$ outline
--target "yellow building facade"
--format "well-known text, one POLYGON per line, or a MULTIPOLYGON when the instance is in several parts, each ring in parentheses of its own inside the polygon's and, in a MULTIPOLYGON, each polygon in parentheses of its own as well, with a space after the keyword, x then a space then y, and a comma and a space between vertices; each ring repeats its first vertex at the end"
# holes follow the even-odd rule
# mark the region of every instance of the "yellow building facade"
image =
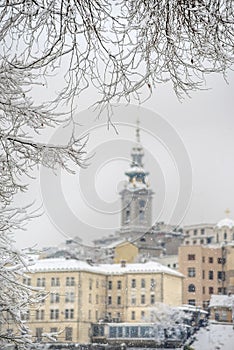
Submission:
POLYGON ((40 287, 44 289, 47 296, 41 304, 31 310, 25 321, 31 330, 34 341, 49 341, 42 337, 47 333, 57 333, 57 342, 76 342, 83 343, 90 342, 90 334, 91 324, 103 320, 119 322, 146 322, 150 320, 152 310, 159 301, 172 306, 182 305, 182 293, 183 275, 156 262, 150 262, 138 264, 110 264, 94 265, 77 260, 55 259, 45 259, 36 261, 24 278, 24 282, 34 287, 40 287))

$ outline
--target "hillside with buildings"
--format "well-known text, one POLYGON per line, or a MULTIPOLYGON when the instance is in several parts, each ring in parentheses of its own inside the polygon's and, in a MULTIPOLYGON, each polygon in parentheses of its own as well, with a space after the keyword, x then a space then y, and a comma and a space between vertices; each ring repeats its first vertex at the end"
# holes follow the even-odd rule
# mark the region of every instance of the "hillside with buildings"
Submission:
MULTIPOLYGON (((35 342, 44 341, 43 334, 54 334, 54 338, 59 342, 84 343, 92 342, 92 337, 102 334, 105 330, 103 324, 108 324, 109 338, 147 338, 161 304, 172 308, 181 307, 185 304, 184 310, 190 310, 191 314, 196 311, 199 318, 211 311, 211 318, 219 322, 232 322, 234 306, 232 294, 234 290, 234 221, 229 218, 229 212, 225 212, 227 217, 215 224, 198 224, 182 227, 168 225, 164 222, 152 223, 152 202, 154 195, 148 181, 148 173, 144 168, 143 161, 144 151, 140 142, 139 126, 136 131, 136 144, 132 149, 131 155, 132 161, 129 168, 125 173, 127 180, 125 186, 120 192, 122 206, 120 230, 106 237, 96 239, 91 246, 85 245, 78 236, 54 247, 43 249, 39 256, 31 256, 33 263, 25 273, 22 281, 29 286, 43 288, 45 297, 38 306, 22 316, 32 335, 35 342)), ((9 319, 6 324, 10 330, 11 324, 9 319)))

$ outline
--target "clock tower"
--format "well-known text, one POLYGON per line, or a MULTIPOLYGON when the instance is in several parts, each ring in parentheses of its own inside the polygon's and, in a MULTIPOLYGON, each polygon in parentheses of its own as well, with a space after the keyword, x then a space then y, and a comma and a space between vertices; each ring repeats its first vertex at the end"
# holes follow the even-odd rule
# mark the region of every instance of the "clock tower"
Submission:
POLYGON ((149 173, 144 168, 143 161, 144 151, 140 141, 140 134, 139 121, 137 121, 136 136, 136 143, 132 149, 131 154, 132 160, 129 169, 124 173, 128 178, 124 189, 120 193, 122 206, 121 217, 121 228, 119 233, 127 238, 133 238, 137 235, 147 232, 152 227, 152 198, 153 192, 150 188, 148 178, 149 173))

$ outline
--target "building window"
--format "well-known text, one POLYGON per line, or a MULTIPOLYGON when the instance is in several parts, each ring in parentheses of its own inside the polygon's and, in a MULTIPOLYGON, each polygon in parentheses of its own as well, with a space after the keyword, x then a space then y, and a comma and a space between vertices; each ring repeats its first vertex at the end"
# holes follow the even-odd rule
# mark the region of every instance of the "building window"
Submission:
POLYGON ((93 280, 91 279, 89 279, 89 290, 92 290, 93 280))
POLYGON ((202 262, 205 263, 205 257, 203 255, 202 260, 202 262))
POLYGON ((223 271, 219 271, 218 270, 217 275, 218 280, 223 281, 225 281, 225 272, 223 271))
POLYGON ((224 240, 228 239, 227 238, 227 234, 228 233, 224 232, 224 240))
POLYGON ((195 277, 196 276, 196 272, 194 267, 189 267, 188 270, 188 277, 195 277))
POLYGON ((195 237, 197 234, 197 229, 194 229, 193 233, 195 237))
POLYGON ((191 305, 195 306, 196 304, 196 300, 194 299, 189 299, 188 302, 189 305, 191 305))
POLYGON ((72 327, 65 327, 65 340, 68 341, 72 341, 72 335, 73 331, 72 327))
POLYGON ((213 274, 214 276, 213 270, 209 270, 209 280, 213 280, 213 274))
POLYGON ((96 298, 96 304, 99 304, 99 295, 97 293, 96 298))
POLYGON ((31 278, 23 278, 23 284, 29 286, 31 286, 31 278))
POLYGON ((204 235, 205 233, 205 229, 201 229, 201 235, 204 235))
POLYGON ((117 289, 120 290, 122 289, 122 285, 121 280, 118 280, 117 283, 117 289))
POLYGON ((188 260, 195 260, 195 254, 188 254, 188 260))
POLYGON ((74 319, 74 309, 65 309, 65 319, 74 319))
POLYGON ((146 286, 145 279, 141 279, 141 288, 145 288, 146 286))
POLYGON ((108 281, 108 289, 111 290, 112 290, 112 281, 108 281))
POLYGON ((37 278, 37 287, 45 287, 45 278, 37 278))
POLYGON ((112 297, 110 296, 108 296, 108 305, 111 305, 112 303, 112 297))
POLYGON ((200 242, 200 244, 204 244, 204 239, 201 239, 200 242))
POLYGON ((57 309, 51 309, 50 312, 50 318, 51 320, 55 320, 59 319, 59 310, 57 309))
POLYGON ((197 244, 197 240, 193 240, 193 243, 194 245, 197 244))
POLYGON ((72 302, 72 304, 75 300, 75 296, 74 292, 66 292, 65 295, 65 302, 67 303, 68 302, 72 302))
POLYGON ((88 319, 91 320, 91 310, 89 310, 88 313, 88 319))
POLYGON ((50 329, 50 333, 57 333, 58 332, 58 328, 57 327, 53 327, 51 328, 50 329))
POLYGON ((152 277, 150 284, 151 290, 155 288, 156 284, 155 278, 154 280, 152 277))
POLYGON ((208 263, 213 263, 213 257, 209 257, 208 261, 210 262, 208 263))
POLYGON ((21 319, 22 321, 26 321, 30 320, 30 312, 28 309, 27 311, 21 314, 21 319))
POLYGON ((214 292, 214 288, 213 287, 209 287, 209 294, 213 294, 214 292))
POLYGON ((143 295, 145 294, 141 295, 141 304, 145 304, 145 295, 143 295))
POLYGON ((121 296, 117 296, 117 304, 120 305, 121 305, 121 296))
POLYGON ((144 221, 145 214, 144 210, 140 209, 139 212, 139 220, 140 222, 144 221))
POLYGON ((145 311, 141 311, 141 320, 145 320, 145 311))
POLYGON ((56 278, 52 277, 51 280, 51 286, 60 286, 60 282, 59 278, 56 278))
POLYGON ((99 286, 99 280, 97 278, 96 283, 96 287, 98 290, 99 286))
POLYGON ((202 278, 205 279, 205 270, 202 270, 202 278))
POLYGON ((133 296, 131 298, 131 304, 134 305, 136 304, 136 298, 137 297, 133 296))
POLYGON ((60 299, 60 297, 59 293, 51 293, 50 296, 50 302, 53 303, 59 303, 60 299))
POLYGON ((150 301, 151 305, 155 304, 155 296, 156 295, 152 294, 150 296, 150 301))
POLYGON ((131 282, 131 286, 132 288, 136 288, 136 279, 132 279, 131 282))
POLYGON ((66 277, 66 286, 75 286, 75 278, 73 277, 66 277))
POLYGON ((43 328, 36 328, 36 333, 35 334, 37 343, 38 342, 40 342, 42 340, 43 328))
POLYGON ((190 284, 188 287, 188 292, 195 292, 196 290, 196 288, 194 284, 190 284))
POLYGON ((203 285, 202 292, 203 290, 203 294, 205 294, 205 287, 203 285))
POLYGON ((126 211, 126 222, 129 222, 130 218, 130 211, 129 207, 126 211))
POLYGON ((35 316, 36 320, 44 320, 45 312, 44 310, 36 310, 36 318, 35 316))
POLYGON ((131 320, 135 320, 136 319, 135 315, 135 311, 132 311, 131 316, 131 320))
POLYGON ((89 294, 89 298, 88 299, 89 303, 92 303, 92 296, 93 295, 89 294))

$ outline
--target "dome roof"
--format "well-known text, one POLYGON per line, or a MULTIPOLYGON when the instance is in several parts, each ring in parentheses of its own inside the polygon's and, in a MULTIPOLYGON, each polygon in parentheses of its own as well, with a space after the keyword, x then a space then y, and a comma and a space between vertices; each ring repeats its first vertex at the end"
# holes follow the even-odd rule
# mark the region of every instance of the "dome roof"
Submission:
POLYGON ((221 220, 217 223, 216 227, 217 226, 219 228, 226 227, 230 228, 230 229, 234 227, 234 221, 229 218, 226 218, 221 220))

